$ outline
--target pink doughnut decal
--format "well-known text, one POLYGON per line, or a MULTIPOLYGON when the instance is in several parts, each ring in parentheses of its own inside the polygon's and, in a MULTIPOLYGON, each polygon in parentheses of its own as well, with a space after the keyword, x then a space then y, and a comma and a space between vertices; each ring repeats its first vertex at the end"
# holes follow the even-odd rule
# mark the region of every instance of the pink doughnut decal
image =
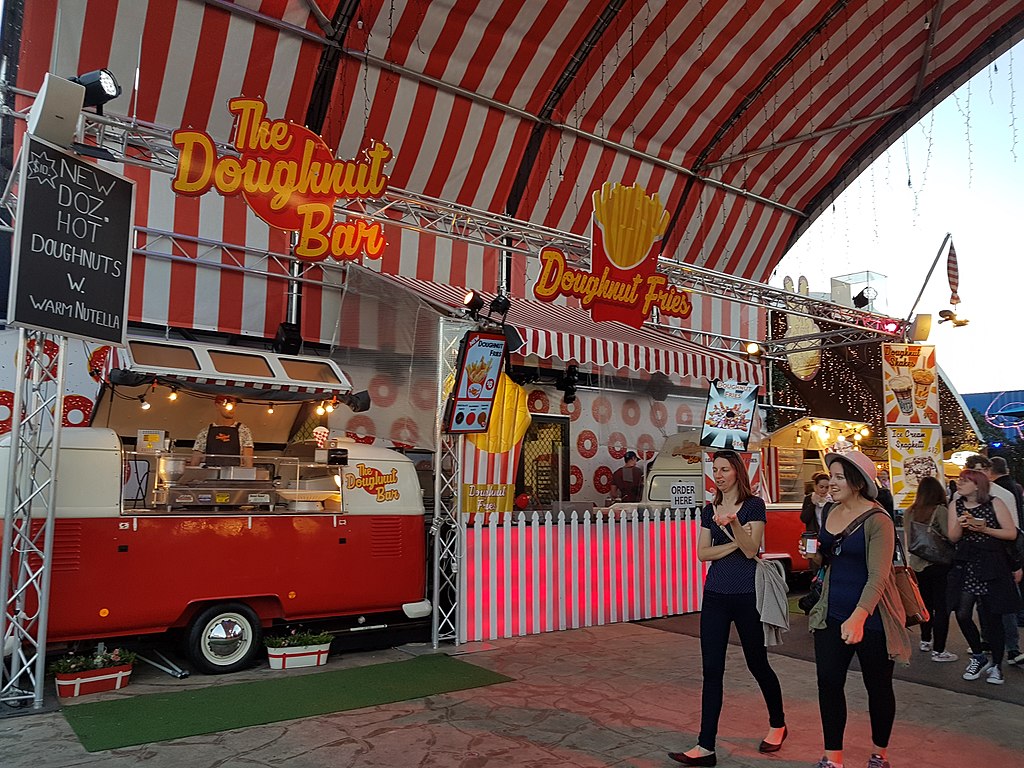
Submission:
POLYGON ((350 418, 346 426, 346 436, 361 444, 372 444, 375 440, 375 424, 369 417, 361 415, 357 415, 350 418))
POLYGON ((637 439, 637 452, 639 457, 643 460, 649 460, 654 457, 655 449, 655 441, 652 435, 644 433, 637 439))
POLYGON ((395 445, 402 447, 409 448, 414 447, 419 440, 419 432, 417 424, 411 419, 407 417, 403 417, 396 420, 391 427, 390 438, 395 445))
POLYGON ((685 404, 678 405, 676 412, 676 423, 682 425, 689 425, 693 424, 693 412, 689 405, 685 404))
POLYGON ((598 443, 597 438, 594 432, 590 430, 582 430, 577 439, 577 448, 580 455, 584 458, 590 459, 596 455, 598 450, 598 443))
POLYGON ((62 425, 66 427, 79 427, 88 426, 93 408, 93 402, 88 398, 81 395, 69 395, 64 397, 62 408, 62 425))
POLYGON ((668 416, 667 406, 662 402, 655 401, 652 404, 650 411, 650 418, 652 425, 658 428, 662 428, 667 424, 668 416))
POLYGON ((573 403, 569 404, 565 403, 564 400, 560 403, 560 411, 562 415, 569 416, 571 422, 575 422, 580 418, 582 411, 582 407, 578 398, 573 403))
POLYGON ((8 434, 11 430, 12 426, 14 399, 14 393, 3 389, 0 393, 0 415, 6 409, 6 415, 0 421, 0 434, 8 434))
POLYGON ((410 389, 410 398, 412 403, 418 410, 425 411, 434 411, 436 406, 435 402, 437 395, 437 391, 435 385, 430 381, 426 379, 421 379, 416 381, 410 389))
POLYGON ((594 486, 596 491, 601 494, 606 494, 610 492, 613 473, 609 467, 601 465, 594 471, 594 486))
POLYGON ((613 411, 610 403, 607 397, 603 396, 599 396, 594 399, 591 408, 592 414, 596 422, 600 424, 607 424, 611 420, 613 411))
MULTIPOLYGON (((42 357, 44 358, 43 363, 50 377, 56 378, 59 352, 59 347, 57 343, 47 338, 43 343, 43 348, 42 357)), ((30 353, 34 353, 35 349, 35 339, 29 339, 26 346, 30 353)), ((26 373, 28 372, 31 364, 30 358, 26 356, 26 373)))
POLYGON ((621 460, 624 456, 628 448, 625 435, 620 432, 612 432, 608 438, 608 450, 610 455, 617 460, 621 460))
POLYGON ((550 405, 547 394, 543 391, 539 389, 532 389, 528 396, 528 408, 530 412, 537 413, 548 414, 550 405))
POLYGON ((387 374, 378 374, 371 379, 368 386, 368 391, 373 405, 379 407, 390 407, 396 401, 398 393, 398 388, 395 383, 393 377, 387 374))
POLYGON ((575 465, 571 465, 570 470, 570 494, 578 494, 582 490, 583 484, 583 473, 579 466, 575 465))
POLYGON ((635 426, 639 423, 641 416, 641 410, 638 402, 631 398, 624 401, 622 408, 622 417, 625 423, 629 426, 635 426))

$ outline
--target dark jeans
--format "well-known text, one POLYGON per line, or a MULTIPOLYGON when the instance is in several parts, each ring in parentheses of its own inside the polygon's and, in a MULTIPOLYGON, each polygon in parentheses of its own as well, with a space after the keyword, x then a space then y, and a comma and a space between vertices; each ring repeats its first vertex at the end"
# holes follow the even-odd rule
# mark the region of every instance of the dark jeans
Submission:
POLYGON ((973 612, 976 604, 981 627, 981 632, 990 649, 992 661, 996 666, 1000 666, 1003 660, 1005 649, 1005 632, 1001 614, 993 613, 987 607, 985 596, 977 596, 962 590, 955 611, 957 623, 973 654, 981 653, 981 636, 973 620, 973 612))
POLYGON ((925 604, 931 617, 929 621, 921 624, 921 639, 926 642, 934 639, 933 650, 940 653, 945 651, 949 627, 950 611, 947 601, 947 582, 951 566, 932 564, 917 574, 920 589, 925 604))
POLYGON ((704 592, 700 621, 700 634, 703 674, 701 729, 697 743, 706 749, 714 750, 719 720, 723 703, 723 682, 728 642, 732 623, 736 626, 747 666, 760 688, 768 709, 770 726, 778 728, 786 724, 780 683, 769 662, 762 625, 753 593, 731 594, 704 592))
POLYGON ((845 687, 848 670, 855 653, 858 658, 867 695, 873 745, 887 748, 895 717, 896 704, 892 681, 895 662, 889 658, 884 631, 865 631, 863 639, 859 644, 848 645, 840 638, 841 621, 829 618, 825 630, 814 630, 814 638, 819 706, 826 752, 843 750, 843 740, 847 718, 845 687))

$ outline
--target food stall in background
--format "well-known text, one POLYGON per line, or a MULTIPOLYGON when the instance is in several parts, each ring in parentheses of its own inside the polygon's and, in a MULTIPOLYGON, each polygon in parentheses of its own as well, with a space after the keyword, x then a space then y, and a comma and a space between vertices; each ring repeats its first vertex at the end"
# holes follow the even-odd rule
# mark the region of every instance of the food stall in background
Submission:
MULTIPOLYGON (((187 658, 203 672, 220 673, 245 668, 260 651, 262 628, 297 621, 335 617, 339 628, 364 629, 424 620, 432 609, 426 597, 424 507, 413 461, 397 452, 352 441, 329 441, 317 407, 362 408, 367 400, 351 393, 348 378, 331 359, 175 341, 160 337, 129 337, 126 350, 103 345, 68 360, 72 380, 64 404, 57 483, 54 547, 64 554, 53 572, 48 620, 51 643, 183 631, 187 658), (193 439, 215 416, 215 396, 237 397, 234 414, 252 430, 256 449, 251 467, 242 466, 238 456, 217 456, 221 462, 193 463, 193 439)), ((0 351, 17 342, 15 332, 0 333, 0 351)), ((9 439, 0 440, 0 455, 10 451, 9 439)), ((0 456, 0 476, 8 471, 8 460, 0 456)))

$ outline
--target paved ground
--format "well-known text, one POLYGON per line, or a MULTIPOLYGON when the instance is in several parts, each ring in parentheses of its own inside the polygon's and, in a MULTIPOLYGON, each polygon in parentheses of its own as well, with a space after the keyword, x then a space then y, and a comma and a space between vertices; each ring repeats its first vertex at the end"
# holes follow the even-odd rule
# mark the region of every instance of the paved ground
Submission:
MULTIPOLYGON (((365 767, 599 766, 672 766, 664 753, 692 745, 699 719, 700 675, 698 639, 631 623, 463 646, 466 661, 509 675, 514 682, 361 710, 93 754, 84 751, 59 711, 0 719, 0 764, 5 768, 51 768, 73 766, 188 768, 283 766, 290 768, 365 767)), ((1024 765, 1024 674, 1006 682, 1020 693, 1015 704, 898 680, 898 718, 890 754, 893 766, 947 768, 1024 765)), ((719 745, 719 766, 812 766, 822 752, 812 662, 776 655, 772 661, 783 682, 791 736, 777 756, 761 756, 756 749, 767 728, 763 704, 737 648, 731 648, 726 681, 727 694, 719 745)), ((868 727, 863 689, 854 675, 848 686, 851 715, 847 741, 847 766, 864 766, 868 756, 868 727)), ((193 677, 180 682, 143 667, 123 694, 127 696, 185 686, 218 685, 269 675, 265 667, 227 678, 193 677)), ((378 652, 331 657, 330 667, 394 660, 430 650, 421 645, 378 652)))

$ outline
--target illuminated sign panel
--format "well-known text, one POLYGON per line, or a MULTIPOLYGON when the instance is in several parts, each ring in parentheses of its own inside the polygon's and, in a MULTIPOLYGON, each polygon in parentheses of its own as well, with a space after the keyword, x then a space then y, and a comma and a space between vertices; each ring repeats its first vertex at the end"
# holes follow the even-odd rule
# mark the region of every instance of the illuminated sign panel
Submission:
POLYGON ((392 158, 392 150, 383 142, 373 142, 362 150, 360 159, 337 160, 321 137, 306 128, 284 120, 266 119, 266 104, 262 99, 240 97, 229 100, 229 111, 235 115, 234 148, 239 154, 219 154, 212 138, 206 132, 182 129, 173 132, 172 141, 179 150, 179 161, 171 189, 182 195, 201 196, 212 188, 224 196, 241 194, 256 215, 273 227, 298 233, 295 256, 308 261, 322 261, 329 256, 337 260, 353 260, 362 253, 378 259, 386 246, 381 224, 354 217, 344 221, 334 221, 334 206, 338 199, 368 199, 382 196, 389 180, 383 169, 392 158))

